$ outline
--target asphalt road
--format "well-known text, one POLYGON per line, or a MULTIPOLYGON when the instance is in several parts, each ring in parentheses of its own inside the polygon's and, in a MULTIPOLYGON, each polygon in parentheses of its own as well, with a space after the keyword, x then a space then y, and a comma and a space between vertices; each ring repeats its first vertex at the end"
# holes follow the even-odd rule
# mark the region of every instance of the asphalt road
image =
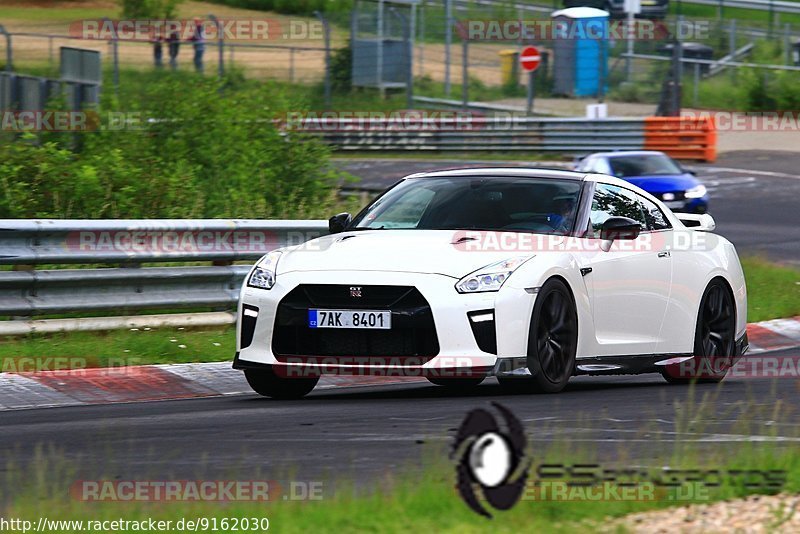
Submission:
MULTIPOLYGON (((733 242, 741 254, 763 255, 775 261, 800 266, 800 157, 800 152, 741 151, 722 154, 714 164, 696 164, 687 166, 696 171, 699 179, 708 186, 710 194, 710 211, 717 223, 717 232, 733 242)), ((519 166, 566 167, 562 162, 506 162, 494 161, 434 160, 362 159, 348 160, 338 159, 338 166, 362 180, 354 186, 378 192, 408 174, 438 169, 471 166, 519 166)))
POLYGON ((800 406, 797 378, 765 379, 730 378, 721 385, 698 385, 692 399, 689 387, 668 385, 658 374, 621 377, 577 377, 558 395, 509 394, 490 379, 467 394, 454 394, 428 383, 315 392, 301 401, 275 401, 253 395, 174 401, 18 411, 0 413, 0 457, 8 469, 31 473, 34 462, 53 472, 67 464, 73 472, 64 483, 78 479, 128 480, 135 479, 162 480, 207 478, 229 480, 271 479, 318 480, 348 479, 368 485, 388 474, 412 471, 426 454, 444 458, 455 430, 468 410, 498 401, 511 409, 523 422, 536 451, 556 442, 592 449, 603 462, 658 466, 680 438, 718 451, 739 442, 765 440, 796 447, 800 439, 796 415, 800 406), (707 394, 709 410, 682 434, 677 433, 680 420, 696 409, 707 394), (784 404, 779 418, 774 413, 776 398, 784 404))

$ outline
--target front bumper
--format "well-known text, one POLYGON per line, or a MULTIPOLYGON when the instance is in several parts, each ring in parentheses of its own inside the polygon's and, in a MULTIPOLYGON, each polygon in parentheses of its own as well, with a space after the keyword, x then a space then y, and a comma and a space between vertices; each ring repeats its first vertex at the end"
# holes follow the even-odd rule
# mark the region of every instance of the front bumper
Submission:
MULTIPOLYGON (((499 358, 517 357, 526 355, 528 322, 535 297, 521 289, 505 286, 500 291, 474 294, 459 294, 454 287, 457 279, 446 275, 394 272, 311 271, 279 274, 277 284, 270 290, 243 287, 241 294, 237 330, 237 355, 233 367, 241 369, 253 369, 264 365, 299 368, 307 374, 381 374, 392 373, 409 375, 470 376, 490 373, 499 358), (286 353, 286 333, 280 330, 286 322, 286 303, 295 298, 301 285, 305 287, 314 286, 361 287, 365 298, 353 298, 352 303, 315 306, 324 309, 389 309, 369 304, 370 287, 404 286, 415 288, 427 303, 434 327, 434 332, 422 331, 436 337, 411 346, 435 347, 435 351, 405 354, 394 341, 367 345, 381 348, 372 353, 364 353, 363 344, 346 339, 346 331, 340 330, 326 339, 339 340, 340 346, 312 343, 306 338, 317 334, 303 325, 295 301, 290 334, 299 340, 291 347, 302 347, 299 353, 286 353), (476 330, 475 315, 484 320, 487 313, 493 313, 494 337, 487 342, 487 326, 483 323, 476 330), (310 353, 309 347, 325 347, 321 354, 310 353), (352 354, 348 353, 349 347, 358 347, 352 354)), ((400 313, 396 323, 394 309, 392 315, 393 325, 409 319, 400 313)), ((364 336, 363 332, 353 334, 353 338, 364 336)), ((421 334, 408 331, 409 337, 421 334)))

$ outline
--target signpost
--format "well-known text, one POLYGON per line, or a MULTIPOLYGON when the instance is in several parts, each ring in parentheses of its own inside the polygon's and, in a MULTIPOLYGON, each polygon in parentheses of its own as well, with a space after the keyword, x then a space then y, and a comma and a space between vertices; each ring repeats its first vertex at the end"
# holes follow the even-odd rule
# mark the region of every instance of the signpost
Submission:
POLYGON ((523 69, 529 73, 527 92, 527 99, 526 114, 531 115, 533 108, 534 92, 535 72, 541 62, 541 55, 538 49, 533 46, 528 46, 521 51, 520 58, 520 63, 523 69))

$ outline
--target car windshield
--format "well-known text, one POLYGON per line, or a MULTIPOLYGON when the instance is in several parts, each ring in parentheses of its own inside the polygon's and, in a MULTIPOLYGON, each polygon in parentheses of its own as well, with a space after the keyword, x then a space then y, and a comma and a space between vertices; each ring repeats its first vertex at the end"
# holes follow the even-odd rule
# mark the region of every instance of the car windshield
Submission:
POLYGON ((359 213, 354 220, 352 227, 358 229, 429 229, 434 230, 463 229, 561 234, 570 233, 574 224, 580 185, 579 181, 527 178, 449 177, 445 178, 412 178, 401 182, 359 213))
POLYGON ((650 155, 624 156, 617 156, 609 158, 609 162, 613 175, 621 178, 637 176, 672 175, 682 174, 683 172, 677 164, 672 159, 665 155, 659 154, 652 154, 650 155))

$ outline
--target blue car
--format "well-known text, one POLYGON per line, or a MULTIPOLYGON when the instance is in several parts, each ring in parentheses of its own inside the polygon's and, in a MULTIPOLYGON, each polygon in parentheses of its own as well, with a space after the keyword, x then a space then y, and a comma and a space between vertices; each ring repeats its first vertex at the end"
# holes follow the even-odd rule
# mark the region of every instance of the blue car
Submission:
POLYGON ((697 179, 693 173, 684 169, 668 155, 657 151, 621 151, 597 153, 587 156, 577 163, 576 170, 583 172, 591 172, 611 175, 625 180, 643 189, 662 201, 673 211, 700 214, 708 212, 708 197, 706 187, 697 179))

